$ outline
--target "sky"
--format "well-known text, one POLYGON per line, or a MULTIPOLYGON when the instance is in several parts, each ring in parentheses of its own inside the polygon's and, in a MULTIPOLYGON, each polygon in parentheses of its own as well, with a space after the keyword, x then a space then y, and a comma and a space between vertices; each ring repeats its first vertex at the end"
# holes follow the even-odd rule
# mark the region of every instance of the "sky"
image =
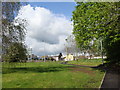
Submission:
POLYGON ((75 10, 75 5, 77 5, 73 2, 29 2, 28 5, 22 6, 18 14, 15 19, 19 18, 24 19, 26 19, 28 24, 27 25, 26 27, 27 31, 25 42, 28 47, 31 48, 32 48, 32 53, 38 56, 49 55, 55 55, 61 53, 65 53, 65 45, 66 41, 65 40, 68 36, 72 34, 72 30, 73 28, 71 19, 72 15, 72 11, 75 10))
POLYGON ((58 14, 62 14, 65 15, 69 20, 72 16, 72 11, 75 10, 74 6, 76 5, 75 2, 38 2, 40 3, 36 2, 29 2, 29 4, 33 7, 43 7, 50 10, 52 13, 58 14))

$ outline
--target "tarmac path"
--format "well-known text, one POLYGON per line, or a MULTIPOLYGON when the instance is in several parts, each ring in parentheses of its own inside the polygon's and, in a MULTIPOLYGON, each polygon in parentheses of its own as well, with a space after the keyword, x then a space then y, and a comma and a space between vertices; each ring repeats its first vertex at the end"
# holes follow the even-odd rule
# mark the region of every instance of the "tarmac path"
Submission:
POLYGON ((101 90, 106 88, 106 89, 110 88, 108 89, 113 89, 120 90, 120 74, 117 72, 111 71, 107 71, 102 84, 101 86, 101 90))
MULTIPOLYGON (((111 70, 106 70, 106 74, 100 88, 100 90, 110 90, 108 89, 113 90, 120 90, 120 74, 118 70, 118 72, 111 70)), ((70 64, 66 64, 69 62, 65 61, 67 62, 63 62, 60 64, 64 64, 77 66, 84 67, 93 68, 97 68, 97 66, 88 66, 80 65, 70 64)))

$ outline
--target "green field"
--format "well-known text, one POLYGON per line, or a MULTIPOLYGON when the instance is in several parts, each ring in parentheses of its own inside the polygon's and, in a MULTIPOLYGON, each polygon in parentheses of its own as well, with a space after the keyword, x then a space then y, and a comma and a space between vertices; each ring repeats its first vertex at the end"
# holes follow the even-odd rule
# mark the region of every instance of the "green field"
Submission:
POLYGON ((9 67, 5 64, 3 64, 4 68, 3 67, 2 82, 3 88, 97 88, 99 87, 104 74, 104 72, 102 72, 96 69, 85 67, 80 67, 69 65, 60 64, 60 62, 29 62, 29 63, 18 65, 14 68, 7 68, 9 67))
POLYGON ((97 66, 101 64, 102 64, 102 59, 81 59, 77 61, 71 61, 67 62, 70 64, 81 65, 93 66, 97 66))

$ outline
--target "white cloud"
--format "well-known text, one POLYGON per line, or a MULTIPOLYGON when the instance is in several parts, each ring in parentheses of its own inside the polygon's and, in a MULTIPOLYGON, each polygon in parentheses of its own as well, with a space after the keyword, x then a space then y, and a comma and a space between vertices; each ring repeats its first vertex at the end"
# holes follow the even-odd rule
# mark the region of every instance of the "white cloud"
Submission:
POLYGON ((65 16, 63 15, 55 14, 53 13, 49 10, 45 8, 41 7, 32 7, 29 5, 25 6, 23 6, 20 10, 18 16, 15 18, 19 18, 26 19, 28 22, 27 31, 26 40, 26 44, 32 47, 33 49, 33 53, 37 55, 44 55, 44 46, 45 48, 45 53, 48 54, 54 54, 58 53, 63 52, 65 40, 65 38, 71 34, 72 30, 72 28, 71 21, 67 20, 65 16), (43 41, 44 39, 45 43, 41 41, 43 41))

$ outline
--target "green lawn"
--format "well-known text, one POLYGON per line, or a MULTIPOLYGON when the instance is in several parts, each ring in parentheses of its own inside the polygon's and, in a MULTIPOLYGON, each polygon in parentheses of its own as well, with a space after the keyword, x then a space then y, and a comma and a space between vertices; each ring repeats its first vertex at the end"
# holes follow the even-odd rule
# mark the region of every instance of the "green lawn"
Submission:
POLYGON ((28 62, 30 63, 26 63, 26 65, 19 65, 15 68, 8 68, 6 64, 4 64, 3 72, 2 77, 2 82, 3 88, 97 88, 99 87, 104 74, 104 72, 102 72, 96 69, 84 67, 80 67, 69 65, 64 65, 59 63, 61 62, 28 62))
POLYGON ((93 66, 97 66, 101 64, 102 64, 102 59, 81 59, 77 61, 70 61, 67 63, 71 64, 82 65, 93 66))

